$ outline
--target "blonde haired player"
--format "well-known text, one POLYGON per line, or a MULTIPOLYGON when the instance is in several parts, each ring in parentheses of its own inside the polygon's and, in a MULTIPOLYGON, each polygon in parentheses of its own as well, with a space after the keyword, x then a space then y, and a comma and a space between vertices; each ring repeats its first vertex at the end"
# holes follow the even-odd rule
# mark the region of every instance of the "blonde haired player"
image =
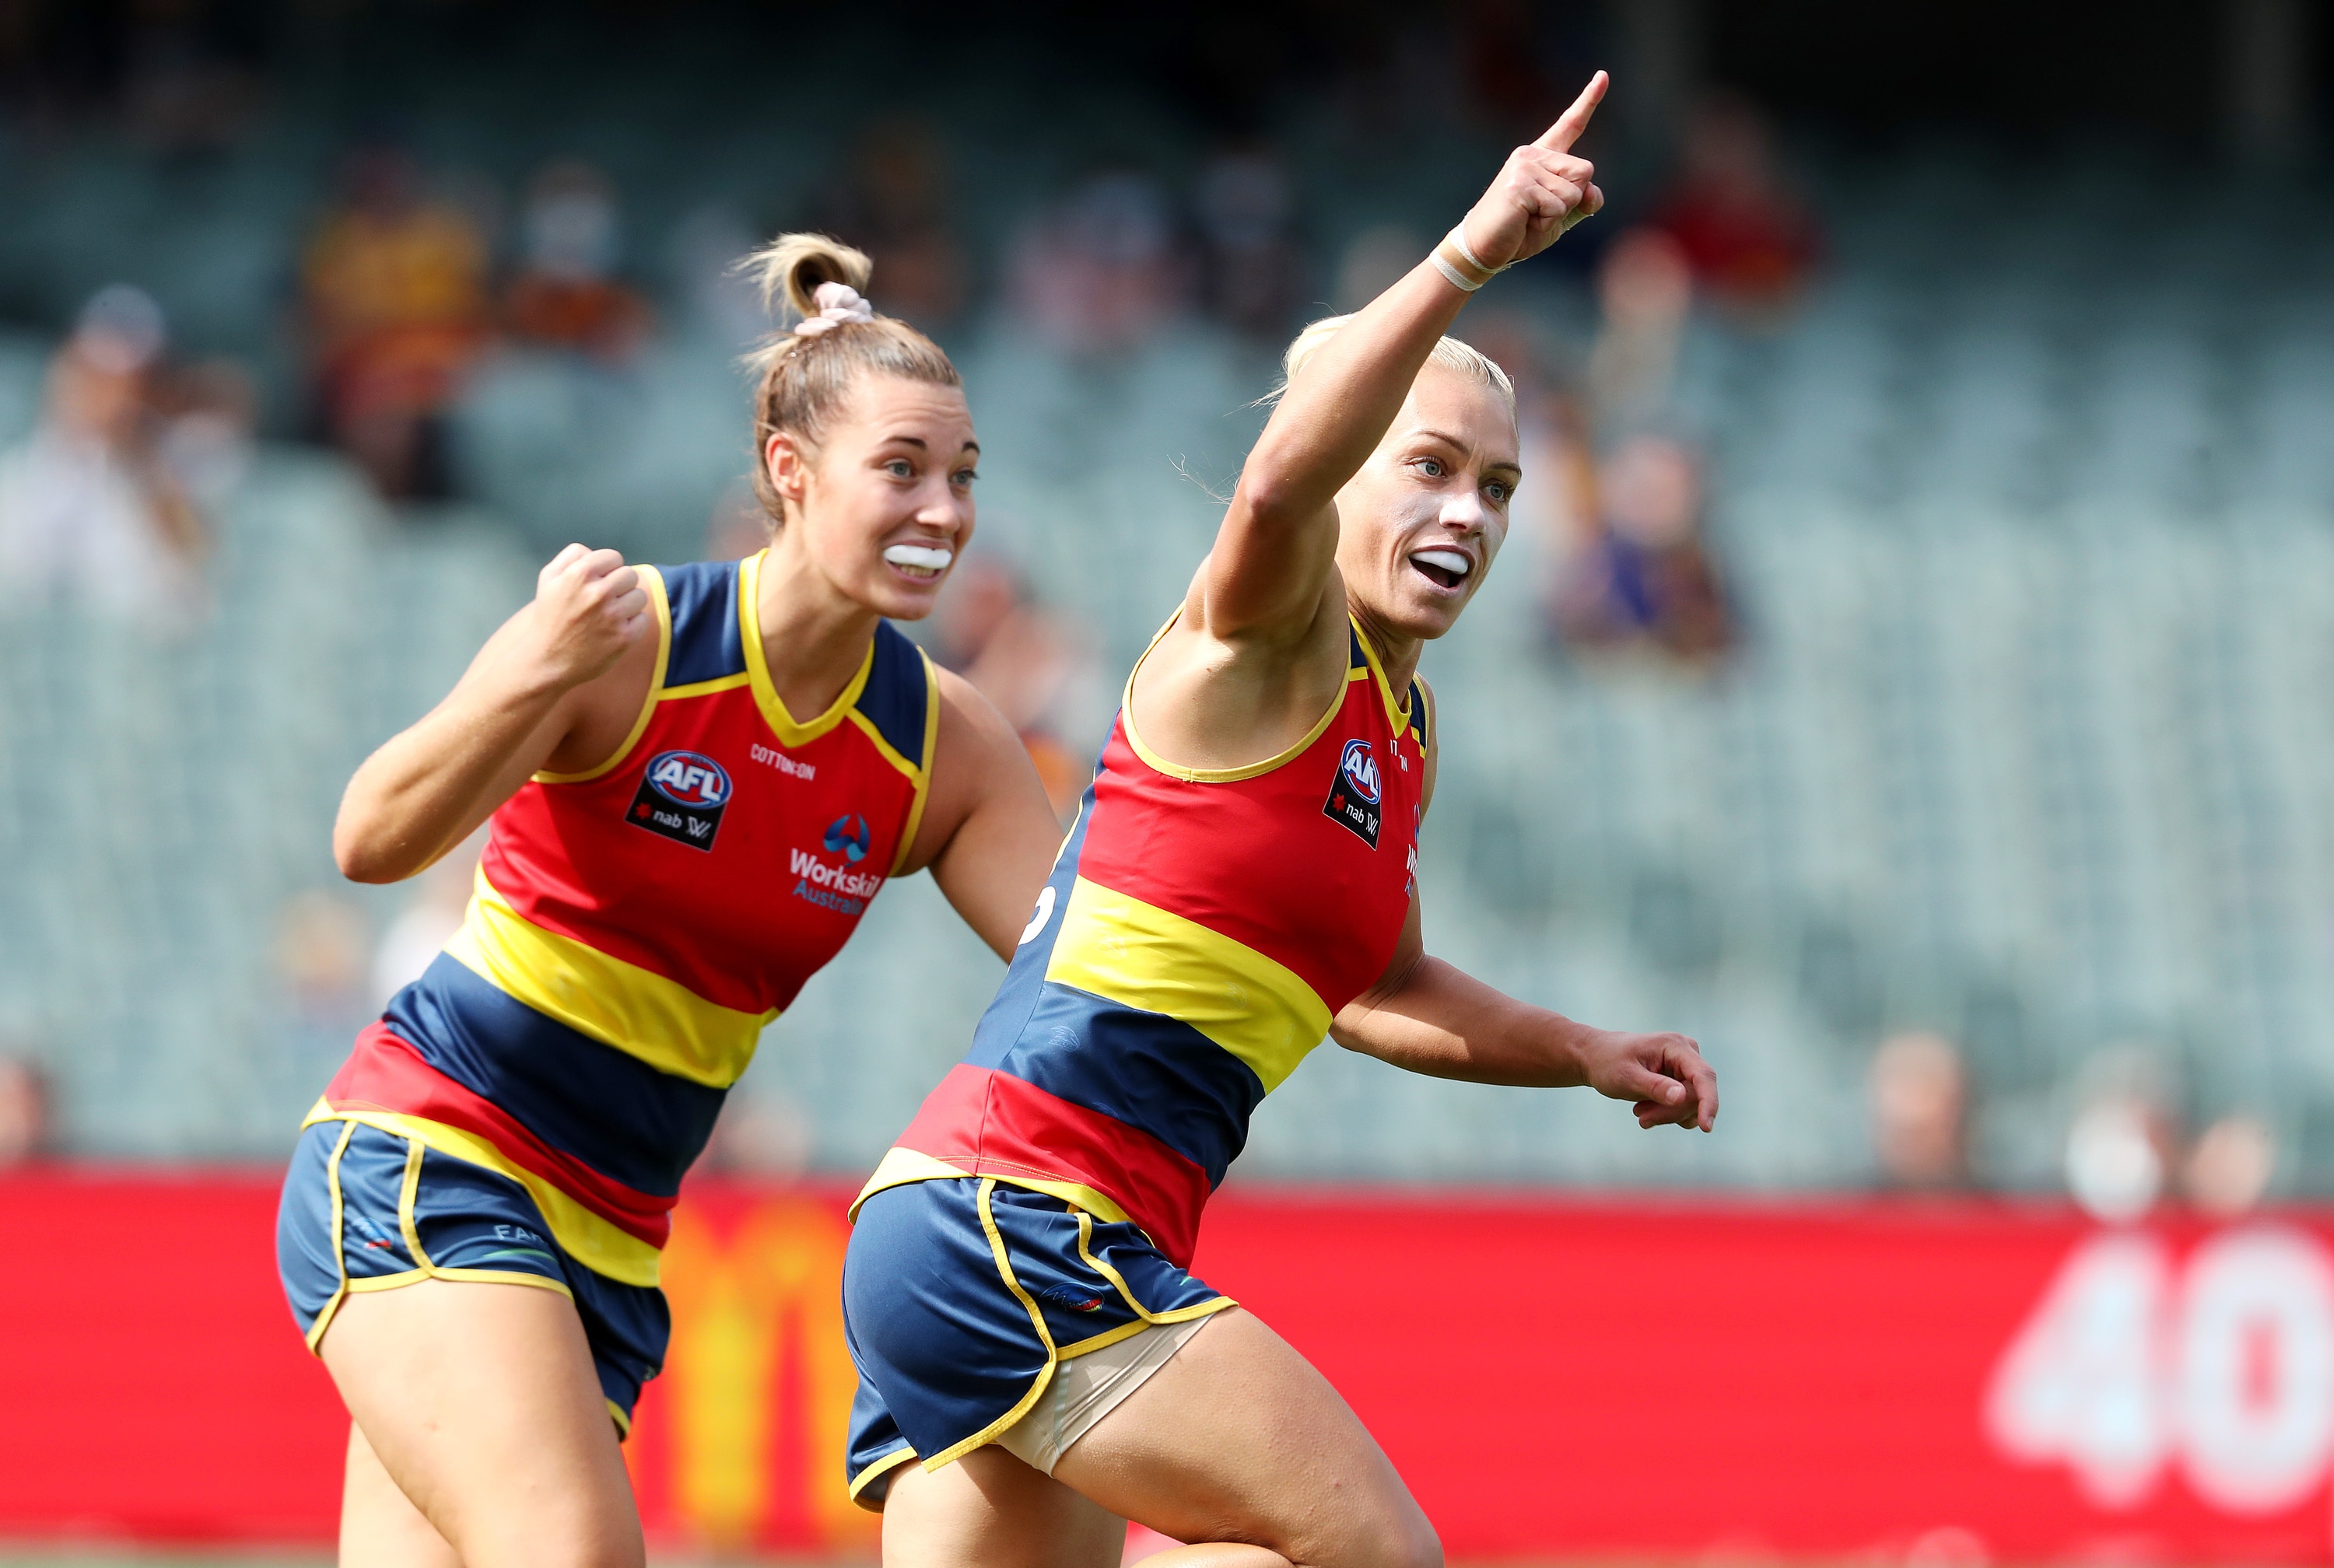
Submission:
POLYGON ((641 1386, 661 1366, 669 1323, 657 1266, 679 1185, 766 1024, 844 944, 883 881, 926 867, 973 929, 1009 956, 1060 834, 1033 766, 1009 726, 964 680, 934 668, 889 621, 926 616, 973 531, 977 443, 958 373, 936 344, 867 304, 868 258, 821 236, 795 235, 753 257, 766 286, 803 317, 766 348, 756 406, 757 480, 773 537, 752 559, 655 569, 572 544, 542 571, 535 597, 491 638, 448 697, 358 769, 334 831, 342 870, 364 882, 413 876, 487 822, 492 830, 463 931, 364 1034, 310 1116, 283 1190, 278 1260, 294 1316, 352 1413, 341 1538, 345 1564, 625 1565, 642 1562, 641 1530, 618 1444, 641 1386))
MULTIPOLYGON (((1124 1518, 1193 1544, 1149 1560, 1162 1568, 1426 1568, 1441 1560, 1434 1533, 1378 1446, 1326 1382, 1268 1327, 1188 1274, 1202 1205, 1244 1140, 1249 1111, 1324 1035, 1413 1072, 1499 1084, 1587 1086, 1635 1104, 1641 1125, 1713 1126, 1716 1078, 1685 1036, 1605 1032, 1509 999, 1423 953, 1413 871, 1417 825, 1432 791, 1436 726, 1416 668, 1423 644, 1449 631, 1496 557, 1519 470, 1512 390, 1495 364, 1442 334, 1475 290, 1602 205, 1590 165, 1568 150, 1606 89, 1602 72, 1545 137, 1520 149, 1437 251, 1356 315, 1311 327, 1289 351, 1288 384, 1181 610, 1136 668, 1098 772, 969 1053, 934 1092, 863 1193, 845 1269, 845 1321, 862 1380, 848 1467, 855 1497, 885 1510, 884 1561, 900 1568, 1096 1568, 1117 1560, 1124 1518)), ((1355 1312, 1403 1285, 1355 1260, 1355 1312)))

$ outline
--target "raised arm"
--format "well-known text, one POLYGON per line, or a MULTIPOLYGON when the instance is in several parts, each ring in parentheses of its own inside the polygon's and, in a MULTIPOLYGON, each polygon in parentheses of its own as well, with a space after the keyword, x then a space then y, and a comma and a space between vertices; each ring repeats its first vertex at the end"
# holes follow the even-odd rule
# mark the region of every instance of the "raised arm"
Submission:
POLYGON ((1430 256, 1365 307, 1310 357, 1290 382, 1247 462, 1214 546, 1192 587, 1185 615, 1191 627, 1221 640, 1296 641, 1315 625, 1327 601, 1338 534, 1334 498, 1372 453, 1400 409, 1426 359, 1469 297, 1452 276, 1480 282, 1473 264, 1496 271, 1547 249, 1568 225, 1602 207, 1591 165, 1568 151, 1605 94, 1607 77, 1599 71, 1560 120, 1535 143, 1516 149, 1455 232, 1466 248, 1441 261, 1430 256))
POLYGON ((1034 765, 1019 737, 991 703, 961 677, 945 669, 940 673, 941 706, 930 796, 903 872, 930 867, 937 885, 963 919, 1001 957, 1010 960, 1064 837, 1034 765))
POLYGON ((656 645, 646 592, 616 552, 569 545, 540 572, 537 594, 491 636, 452 691, 423 718, 380 747, 354 774, 344 794, 333 836, 335 857, 344 876, 363 882, 393 882, 423 871, 467 836, 535 773, 549 765, 574 772, 596 765, 621 746, 648 693, 656 645))

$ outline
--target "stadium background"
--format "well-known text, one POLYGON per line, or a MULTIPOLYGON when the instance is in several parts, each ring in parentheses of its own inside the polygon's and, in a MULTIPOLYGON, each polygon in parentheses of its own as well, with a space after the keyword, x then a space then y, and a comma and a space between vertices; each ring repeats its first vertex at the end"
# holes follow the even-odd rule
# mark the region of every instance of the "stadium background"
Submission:
MULTIPOLYGON (((1616 77, 1592 138, 1608 213, 1481 297, 1461 325, 1523 380, 1535 501, 1461 631, 1426 659, 1447 718, 1421 875, 1434 948, 1519 995, 1596 1021, 1693 1032, 1724 1078, 1718 1137, 1642 1136, 1608 1104, 1412 1080, 1326 1050, 1265 1107, 1201 1263, 1331 1368, 1466 1554, 2324 1560, 2334 1554, 2334 1271, 2323 1242, 2334 1170, 2334 252, 2321 123, 2331 26, 2304 0, 2099 6, 1697 3, 1201 5, 1099 20, 1086 9, 712 4, 0 3, 0 1251, 2 1541, 305 1547, 330 1529, 334 1407, 284 1323, 266 1261, 267 1167, 448 894, 340 884, 327 846, 339 786, 368 749, 431 703, 569 537, 672 561, 736 540, 749 312, 720 265, 780 226, 826 226, 877 252, 876 302, 935 331, 963 367, 984 445, 980 535, 936 647, 995 680, 1049 756, 1090 755, 1124 671, 1201 553, 1288 332, 1413 259, 1596 64, 1616 77), (132 342, 145 402, 113 463, 161 475, 195 521, 135 593, 34 548, 26 486, 78 352, 132 342), (476 247, 475 298, 416 328, 442 375, 401 400, 334 354, 334 216, 401 199, 476 247), (1424 1288, 1383 1325, 1337 1307, 1345 1264, 1288 1241, 1288 1216, 1328 1210, 1424 1288)), ((833 1207, 961 1047, 996 965, 920 880, 885 892, 858 940, 768 1034, 683 1222, 675 1373, 635 1452, 664 1551, 865 1551, 820 1467, 833 1207)))

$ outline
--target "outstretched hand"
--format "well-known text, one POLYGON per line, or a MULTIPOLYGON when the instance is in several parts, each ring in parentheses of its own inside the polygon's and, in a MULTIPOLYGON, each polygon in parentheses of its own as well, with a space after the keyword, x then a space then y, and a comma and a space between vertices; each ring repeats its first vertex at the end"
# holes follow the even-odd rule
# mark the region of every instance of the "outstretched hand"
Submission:
POLYGON ((1694 1039, 1677 1034, 1629 1034, 1608 1032, 1595 1035, 1582 1052, 1587 1083, 1605 1096, 1633 1102, 1640 1126, 1647 1129, 1670 1124, 1708 1131, 1713 1129, 1719 1104, 1715 1073, 1704 1060, 1694 1039))
POLYGON ((1498 269, 1531 257, 1553 244, 1569 226, 1599 211, 1604 197, 1594 181, 1594 164, 1572 155, 1569 149, 1585 130, 1608 86, 1608 75, 1600 69, 1560 118, 1536 141, 1514 150, 1489 188, 1464 217, 1461 226, 1469 247, 1485 265, 1498 269))

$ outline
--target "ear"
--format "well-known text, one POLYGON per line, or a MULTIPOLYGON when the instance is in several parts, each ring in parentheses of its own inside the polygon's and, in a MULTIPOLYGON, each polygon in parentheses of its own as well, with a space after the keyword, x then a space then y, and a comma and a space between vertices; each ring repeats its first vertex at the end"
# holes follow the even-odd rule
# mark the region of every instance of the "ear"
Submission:
POLYGON ((778 430, 769 437, 763 454, 766 471, 776 494, 790 507, 800 507, 809 478, 811 462, 809 451, 792 433, 778 430))

